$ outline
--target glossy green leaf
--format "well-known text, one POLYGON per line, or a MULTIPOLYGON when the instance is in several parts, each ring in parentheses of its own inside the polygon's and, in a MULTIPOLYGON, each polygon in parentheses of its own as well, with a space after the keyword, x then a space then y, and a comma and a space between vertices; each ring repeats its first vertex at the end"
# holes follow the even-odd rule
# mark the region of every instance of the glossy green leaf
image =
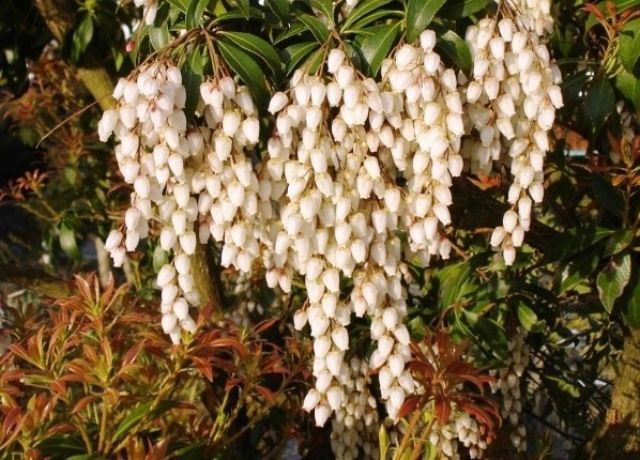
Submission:
POLYGON ((204 68, 207 61, 205 57, 204 49, 201 47, 196 47, 187 57, 187 59, 181 70, 183 81, 187 95, 185 111, 189 117, 192 114, 196 108, 199 96, 200 86, 204 79, 204 68))
POLYGON ((619 57, 621 62, 627 71, 637 76, 637 67, 636 65, 640 59, 640 18, 636 18, 628 22, 622 30, 619 39, 619 57))
POLYGON ((189 7, 189 0, 168 0, 168 1, 171 5, 179 10, 183 13, 186 13, 189 7))
POLYGON ((333 4, 332 0, 310 0, 310 4, 313 9, 322 13, 327 19, 331 24, 334 21, 333 4))
POLYGON ((310 74, 315 74, 318 69, 322 63, 324 55, 324 49, 318 49, 309 56, 302 65, 306 72, 310 74))
POLYGON ((216 17, 213 21, 214 24, 222 23, 227 21, 252 19, 259 20, 264 20, 264 15, 260 10, 256 8, 250 7, 249 9, 248 16, 239 10, 238 9, 221 14, 216 16, 216 17))
POLYGON ((307 30, 306 26, 300 22, 296 22, 276 37, 273 41, 274 45, 281 43, 291 38, 299 36, 302 33, 307 30))
POLYGON ((471 15, 486 8, 488 0, 450 0, 438 11, 438 16, 449 19, 458 19, 470 16, 471 15))
POLYGON ((608 313, 611 313, 615 302, 622 294, 631 277, 631 256, 628 254, 613 256, 599 274, 596 280, 596 284, 600 300, 608 313))
POLYGON ((154 27, 149 30, 149 38, 154 50, 158 50, 164 47, 168 43, 169 39, 169 33, 168 28, 166 23, 165 23, 158 27, 154 27))
POLYGON ((556 273, 556 292, 561 295, 572 289, 577 289, 579 285, 590 282, 591 277, 597 268, 601 260, 601 249, 586 252, 567 263, 562 264, 560 268, 556 273))
POLYGON ((615 107, 615 96, 613 90, 609 81, 605 79, 601 79, 594 82, 589 89, 585 101, 585 113, 589 122, 592 133, 597 133, 602 127, 615 107))
POLYGON ((615 85, 623 96, 628 99, 635 109, 636 111, 640 111, 640 78, 638 78, 633 74, 625 70, 621 70, 616 77, 615 81, 615 85))
POLYGON ((406 14, 407 27, 406 32, 406 39, 408 43, 413 43, 431 22, 438 11, 446 2, 446 0, 409 0, 408 2, 406 14))
POLYGON ((94 32, 94 26, 92 17, 87 14, 83 18, 76 29, 73 32, 71 48, 71 58, 73 62, 78 62, 92 40, 94 32))
POLYGON ((269 66, 274 75, 279 75, 282 71, 282 63, 278 54, 274 47, 264 39, 248 33, 227 31, 223 32, 222 36, 229 39, 233 44, 256 56, 269 66))
POLYGON ((327 40, 329 36, 329 32, 325 24, 323 23, 317 18, 308 14, 303 14, 299 16, 299 19, 307 28, 313 35, 319 43, 324 44, 327 40))
POLYGON ((286 48, 285 47, 284 54, 287 65, 286 68, 287 75, 290 73, 297 68, 299 63, 313 51, 318 48, 318 44, 315 42, 304 42, 302 43, 297 43, 286 48))
POLYGON ((366 0, 359 3, 349 15, 342 25, 341 30, 345 30, 349 29, 359 20, 368 16, 373 12, 385 5, 391 2, 391 0, 366 0))
POLYGON ((609 257, 625 250, 632 243, 634 236, 633 230, 629 229, 621 229, 617 231, 609 238, 605 247, 604 256, 609 257))
POLYGON ((440 35, 439 33, 437 44, 437 49, 448 58, 459 68, 466 74, 470 75, 472 68, 472 58, 471 53, 467 44, 457 33, 452 30, 448 30, 440 35))
POLYGON ((378 10, 366 16, 357 22, 353 24, 350 29, 345 29, 341 32, 344 34, 355 33, 359 33, 363 32, 365 27, 373 23, 383 20, 389 19, 393 17, 397 18, 401 18, 405 15, 402 11, 398 10, 382 9, 383 10, 378 10))
POLYGON ((602 208, 619 217, 621 217, 624 209, 624 200, 620 192, 607 180, 599 174, 592 174, 592 187, 595 197, 602 206, 602 208))
POLYGON ((380 424, 380 427, 378 435, 379 447, 380 459, 386 459, 390 443, 388 434, 384 424, 380 424))
POLYGON ((77 244, 75 232, 74 228, 67 223, 63 222, 60 227, 59 232, 59 241, 61 249, 65 252, 68 256, 76 259, 80 257, 80 252, 77 244))
POLYGON ((266 5, 283 24, 287 23, 289 16, 289 11, 290 9, 288 0, 265 0, 266 5))
POLYGON ((520 323, 527 331, 531 331, 539 320, 535 312, 528 306, 522 302, 519 302, 517 306, 517 315, 520 323))
POLYGON ((249 0, 236 0, 236 5, 237 3, 238 8, 245 17, 245 18, 249 18, 250 16, 250 5, 249 0))
POLYGON ((121 421, 113 434, 113 440, 118 441, 138 423, 141 421, 150 410, 152 406, 152 401, 145 403, 141 404, 134 409, 121 421))
POLYGON ((368 73, 372 76, 376 76, 380 69, 382 62, 387 56, 397 37, 400 30, 400 22, 395 24, 382 26, 377 32, 363 40, 360 49, 361 53, 368 65, 368 73))
POLYGON ((188 29, 191 29, 201 25, 203 17, 204 12, 208 6, 209 0, 190 0, 190 2, 186 14, 186 25, 188 29))
POLYGON ((551 241, 545 254, 542 263, 545 264, 569 258, 574 256, 589 248, 614 233, 613 230, 597 227, 585 228, 579 227, 575 227, 559 235, 551 241))
POLYGON ((640 267, 638 267, 637 262, 634 262, 632 268, 632 275, 626 288, 619 302, 622 307, 627 324, 631 327, 636 328, 640 328, 640 267))
POLYGON ((217 45, 222 57, 225 61, 234 71, 247 86, 258 105, 264 107, 268 101, 268 91, 263 71, 257 63, 245 52, 241 49, 231 44, 218 40, 217 45))

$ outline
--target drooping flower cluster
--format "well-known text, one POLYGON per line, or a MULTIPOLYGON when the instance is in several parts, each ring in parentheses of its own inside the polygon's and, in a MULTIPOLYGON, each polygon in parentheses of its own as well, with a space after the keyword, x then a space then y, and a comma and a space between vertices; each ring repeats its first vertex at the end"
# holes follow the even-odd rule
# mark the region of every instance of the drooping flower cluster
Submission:
POLYGON ((350 361, 350 369, 354 378, 348 380, 344 386, 344 398, 348 402, 336 410, 336 415, 332 423, 331 444, 336 458, 348 460, 354 460, 360 458, 378 458, 378 442, 375 427, 379 425, 376 400, 367 390, 369 379, 368 375, 369 367, 366 362, 354 356, 350 361))
MULTIPOLYGON (((277 199, 283 194, 280 204, 280 221, 273 224, 266 242, 273 241, 273 256, 267 262, 267 283, 288 290, 294 273, 304 275, 309 305, 296 313, 294 320, 299 330, 308 322, 314 339, 316 388, 306 408, 315 410, 317 423, 322 426, 332 411, 337 411, 345 404, 344 391, 347 365, 344 360, 349 344, 348 326, 353 312, 359 317, 367 313, 372 317, 372 338, 378 341, 377 359, 372 357, 372 366, 376 368, 393 361, 393 379, 403 374, 405 361, 409 356, 409 334, 402 322, 406 307, 398 270, 400 259, 400 241, 393 233, 397 226, 398 213, 388 210, 384 202, 385 194, 396 192, 395 211, 399 207, 400 192, 385 174, 389 169, 390 156, 379 153, 385 117, 396 109, 393 94, 382 95, 374 79, 361 79, 340 49, 329 52, 327 67, 329 80, 296 72, 292 79, 289 94, 277 93, 271 100, 269 111, 276 115, 276 130, 269 142, 269 158, 265 166, 271 180, 272 198, 277 199), (340 299, 340 274, 354 279, 350 299, 340 299)), ((396 384, 391 390, 382 394, 396 413, 404 399, 404 390, 396 384)))
POLYGON ((157 277, 157 285, 162 291, 162 326, 175 343, 180 341, 181 329, 193 331, 196 325, 189 315, 189 307, 200 304, 200 296, 192 274, 192 260, 198 241, 204 245, 212 235, 216 241, 223 242, 222 264, 232 264, 246 273, 259 252, 256 237, 256 215, 258 211, 258 182, 250 161, 243 150, 252 147, 258 141, 259 125, 254 104, 245 88, 236 89, 233 79, 227 77, 215 82, 204 83, 201 89, 204 124, 197 128, 188 128, 184 110, 186 95, 178 68, 164 63, 155 63, 139 70, 135 78, 121 79, 113 92, 118 107, 105 111, 99 125, 100 139, 106 141, 114 132, 118 142, 115 148, 116 158, 125 181, 133 186, 131 206, 125 213, 125 236, 118 229, 111 232, 105 244, 117 267, 122 264, 126 252, 135 250, 140 239, 148 235, 151 220, 159 225, 159 246, 173 256, 172 261, 161 268, 157 277))
POLYGON ((195 252, 197 240, 192 226, 198 215, 197 201, 190 196, 189 175, 185 173, 184 162, 190 157, 200 155, 204 148, 203 136, 197 131, 187 132, 187 123, 184 111, 186 92, 183 86, 180 70, 174 66, 159 62, 140 69, 135 77, 120 80, 116 86, 113 95, 118 107, 105 111, 98 127, 100 139, 105 141, 114 133, 116 138, 115 155, 125 182, 132 185, 131 206, 125 213, 125 236, 118 230, 112 230, 105 244, 105 249, 110 252, 116 266, 122 265, 126 251, 135 251, 140 239, 148 235, 151 220, 158 220, 163 226, 159 242, 165 250, 174 250, 175 256, 172 262, 163 266, 158 274, 157 283, 162 292, 163 328, 175 341, 179 341, 181 329, 193 331, 196 324, 189 315, 189 306, 198 304, 199 296, 190 273, 191 267, 189 256, 195 252))
POLYGON ((450 422, 445 425, 435 422, 432 427, 429 437, 429 441, 431 448, 438 452, 444 457, 453 460, 457 460, 462 458, 460 453, 461 447, 464 447, 469 459, 478 459, 482 458, 487 447, 487 443, 482 432, 481 427, 475 419, 465 412, 455 411, 452 415, 450 422))
POLYGON ((524 332, 518 330, 508 343, 509 355, 504 367, 492 372, 496 377, 496 381, 490 385, 494 393, 499 392, 501 395, 501 414, 504 420, 508 419, 513 428, 511 435, 511 440, 514 446, 520 451, 526 450, 526 430, 521 420, 521 416, 523 409, 522 404, 521 383, 521 379, 529 363, 529 348, 525 341, 526 336, 524 332))
MULTIPOLYGON (((508 164, 515 179, 508 192, 509 209, 491 237, 492 246, 501 247, 506 264, 512 264, 531 222, 531 205, 542 200, 543 161, 556 108, 562 107, 558 72, 536 34, 508 19, 485 19, 468 29, 466 37, 473 53, 474 67, 470 80, 445 67, 435 49, 436 37, 432 31, 423 32, 417 45, 403 45, 382 66, 382 81, 362 77, 340 48, 329 51, 325 74, 313 76, 299 70, 293 74, 288 91, 274 94, 268 109, 276 122, 264 162, 255 168, 251 153, 259 139, 259 116, 248 90, 227 76, 202 83, 195 125, 188 126, 184 110, 186 95, 178 68, 159 62, 140 69, 135 78, 121 79, 114 93, 118 108, 106 111, 98 127, 103 141, 115 133, 117 161, 126 182, 133 185, 131 204, 125 215, 125 233, 112 231, 105 246, 118 266, 148 233, 158 231, 160 246, 173 257, 158 273, 157 284, 162 290, 162 327, 178 343, 182 331, 196 328, 188 309, 201 301, 191 273, 191 259, 198 245, 213 240, 221 244, 221 264, 248 274, 258 260, 265 264, 267 285, 290 293, 294 278, 302 276, 309 300, 293 317, 297 330, 309 325, 313 339, 315 387, 305 396, 304 409, 314 411, 316 423, 323 426, 334 411, 332 446, 340 459, 374 455, 377 430, 376 400, 369 392, 369 369, 378 370, 381 396, 390 417, 395 420, 407 394, 414 393, 415 383, 405 365, 411 357, 409 332, 403 321, 407 314, 403 259, 406 255, 426 265, 433 257, 449 258, 452 245, 446 234, 451 221, 452 179, 461 174, 465 156, 473 173, 488 173, 499 160, 508 164), (376 346, 368 361, 351 356, 348 328, 353 314, 371 318, 370 335, 376 346), (400 234, 406 234, 407 248, 402 247, 400 234)), ((485 448, 474 419, 462 415, 441 430, 442 451, 454 457, 457 439, 478 459, 485 448)), ((135 0, 152 22, 157 7, 156 2, 135 0)), ((515 390, 507 384, 509 398, 516 402, 515 390)), ((508 416, 519 406, 513 401, 508 416)))
POLYGON ((399 108, 388 120, 389 125, 398 132, 392 142, 388 142, 391 155, 400 175, 406 179, 403 201, 398 193, 386 192, 385 201, 396 206, 403 225, 407 229, 411 251, 417 254, 426 266, 432 256, 438 255, 445 259, 449 257, 451 246, 449 241, 440 230, 451 223, 449 208, 452 202, 451 186, 453 177, 459 176, 463 167, 463 159, 459 152, 464 129, 462 113, 463 109, 454 71, 444 67, 438 53, 434 50, 436 38, 434 31, 424 31, 420 37, 420 46, 403 45, 393 58, 382 63, 383 87, 395 95, 400 95, 399 108))
POLYGON ((486 18, 467 29, 466 38, 472 52, 474 61, 473 74, 466 84, 466 109, 473 134, 465 143, 463 152, 469 160, 471 173, 489 174, 494 162, 503 161, 509 166, 514 180, 509 189, 507 200, 511 207, 504 215, 502 226, 497 226, 491 237, 491 245, 501 248, 506 265, 511 265, 515 259, 515 249, 523 244, 524 234, 530 228, 532 204, 541 202, 543 197, 543 169, 546 152, 549 148, 548 132, 553 125, 556 109, 563 105, 560 87, 560 74, 558 68, 551 62, 547 46, 539 42, 536 34, 506 18, 499 20, 486 18))

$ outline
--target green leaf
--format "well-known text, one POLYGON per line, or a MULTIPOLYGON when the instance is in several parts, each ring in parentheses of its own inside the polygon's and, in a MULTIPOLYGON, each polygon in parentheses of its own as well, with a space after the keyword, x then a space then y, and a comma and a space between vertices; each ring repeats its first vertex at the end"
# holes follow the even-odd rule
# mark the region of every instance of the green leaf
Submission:
POLYGON ((369 75, 375 77, 379 72, 382 62, 388 54, 396 39, 400 29, 400 21, 394 24, 382 26, 376 33, 365 38, 360 47, 360 51, 368 65, 368 71, 369 75))
POLYGON ((595 197, 604 209, 619 217, 622 216, 624 209, 624 199, 618 190, 608 181, 599 174, 592 174, 592 187, 595 197))
POLYGON ((299 22, 296 22, 280 34, 273 40, 273 44, 276 45, 290 38, 299 36, 302 33, 307 29, 305 25, 299 22))
POLYGON ((186 14, 186 25, 188 29, 192 29, 201 25, 204 12, 208 6, 209 0, 190 0, 190 2, 186 14))
POLYGON ((222 57, 225 61, 248 87, 258 106, 265 107, 268 101, 268 91, 263 71, 253 59, 249 55, 239 48, 233 45, 220 40, 216 43, 222 57))
POLYGON ((354 24, 350 29, 344 29, 340 32, 344 34, 355 33, 362 33, 365 27, 372 23, 376 22, 382 19, 387 19, 392 17, 396 17, 400 18, 404 16, 404 12, 397 10, 383 9, 366 16, 362 19, 354 24))
POLYGON ((152 405, 152 401, 145 403, 138 406, 134 409, 120 422, 113 435, 113 440, 118 441, 148 413, 152 405))
POLYGON ((349 15, 344 22, 340 30, 343 31, 351 28, 352 25, 362 18, 368 17, 371 13, 385 5, 391 2, 391 0, 365 0, 357 5, 349 15))
POLYGON ((226 31, 221 34, 230 40, 233 44, 258 57, 270 68, 274 75, 279 76, 282 72, 282 63, 278 54, 274 47, 269 43, 263 39, 249 33, 226 31))
POLYGON ((77 243, 76 239, 75 230, 68 223, 64 222, 60 225, 59 234, 59 241, 61 249, 70 257, 76 259, 80 258, 80 252, 77 243))
POLYGON ((617 75, 615 81, 616 86, 622 95, 630 101, 635 110, 640 112, 640 78, 625 70, 621 70, 617 75))
POLYGON ((561 267, 556 273, 556 283, 557 287, 556 292, 560 295, 571 289, 575 288, 582 283, 589 283, 589 279, 597 268, 601 260, 601 248, 584 253, 567 263, 561 265, 561 267))
POLYGON ((622 294, 631 277, 631 258, 630 254, 616 255, 611 259, 599 274, 596 280, 596 284, 600 300, 608 313, 611 313, 615 302, 622 294))
POLYGON ((295 70, 300 62, 313 51, 318 48, 318 44, 315 42, 303 42, 288 46, 284 51, 285 59, 287 63, 286 72, 288 74, 295 70))
POLYGON ((250 7, 249 0, 236 0, 237 5, 239 9, 244 16, 245 18, 249 18, 250 12, 250 7))
POLYGON ((287 23, 289 16, 289 0, 265 0, 265 3, 274 14, 283 24, 287 23))
POLYGON ((303 66, 306 70, 307 73, 311 74, 315 74, 318 69, 322 63, 322 59, 324 55, 323 49, 318 49, 304 62, 303 66))
POLYGON ((78 62, 92 40, 94 32, 94 26, 92 17, 87 14, 83 18, 76 29, 74 30, 72 38, 71 55, 72 62, 78 62))
POLYGON ((264 20, 264 15, 260 10, 256 8, 250 7, 249 12, 247 17, 243 12, 236 9, 216 16, 212 23, 217 24, 222 23, 226 21, 237 20, 244 20, 249 19, 264 20))
POLYGON ((187 0, 168 0, 169 3, 183 13, 186 13, 189 7, 189 1, 187 0))
POLYGON ((457 33, 452 30, 448 30, 445 32, 438 35, 437 48, 455 64, 459 68, 466 74, 470 75, 472 68, 472 56, 467 44, 457 33))
POLYGON ((164 251, 160 245, 157 245, 154 250, 152 263, 154 272, 158 273, 163 266, 169 261, 167 251, 164 251))
POLYGON ((407 24, 406 37, 408 43, 413 43, 431 22, 438 10, 445 4, 446 0, 409 0, 406 15, 407 24))
POLYGON ((201 82, 202 84, 204 78, 203 76, 206 60, 203 47, 196 47, 187 57, 187 59, 181 70, 183 79, 183 85, 185 86, 187 97, 185 110, 188 117, 195 111, 198 101, 201 82))
POLYGON ((625 319, 628 325, 634 328, 640 328, 640 270, 636 263, 632 263, 632 276, 619 302, 622 307, 625 319))
POLYGON ((589 248, 615 232, 613 230, 597 227, 588 228, 576 227, 559 235, 551 241, 545 254, 543 259, 542 264, 546 264, 560 260, 566 259, 574 256, 589 248))
POLYGON ((544 378, 557 384, 559 390, 560 390, 574 398, 580 397, 580 388, 564 379, 554 376, 544 376, 544 378))
POLYGON ((440 283, 439 288, 439 307, 443 309, 455 304, 460 299, 477 290, 478 286, 475 278, 472 274, 477 265, 486 258, 486 254, 479 254, 466 261, 461 262, 444 267, 436 274, 440 283))
POLYGON ((487 0, 448 0, 438 13, 439 17, 450 19, 458 19, 466 17, 484 9, 487 4, 487 0))
POLYGON ((614 109, 615 105, 615 96, 613 90, 609 81, 605 79, 601 79, 594 82, 589 89, 585 101, 585 113, 593 134, 596 134, 602 127, 614 109))
POLYGON ((378 435, 379 445, 379 454, 380 452, 379 459, 385 460, 386 458, 389 447, 389 437, 387 432, 384 426, 384 424, 380 424, 380 427, 378 435))
POLYGON ((310 4, 313 9, 320 12, 328 19, 332 25, 334 21, 333 4, 332 0, 310 0, 310 4))
POLYGON ((539 320, 535 312, 528 306, 522 302, 519 302, 517 306, 517 315, 520 323, 527 331, 531 331, 539 320))
POLYGON ((637 72, 636 65, 640 57, 640 17, 627 22, 622 30, 619 39, 619 57, 621 62, 627 71, 633 74, 637 72))
POLYGON ((634 236, 633 230, 629 229, 620 229, 613 234, 609 239, 606 244, 605 249, 604 256, 609 257, 614 255, 624 250, 632 243, 634 236))
POLYGON ((168 43, 169 39, 169 33, 168 28, 166 23, 164 23, 159 27, 154 27, 150 28, 149 33, 149 38, 154 50, 158 50, 164 47, 168 43))
POLYGON ((329 32, 326 26, 317 18, 311 15, 307 14, 303 14, 299 16, 299 19, 311 32, 319 43, 324 44, 327 40, 329 36, 329 32))

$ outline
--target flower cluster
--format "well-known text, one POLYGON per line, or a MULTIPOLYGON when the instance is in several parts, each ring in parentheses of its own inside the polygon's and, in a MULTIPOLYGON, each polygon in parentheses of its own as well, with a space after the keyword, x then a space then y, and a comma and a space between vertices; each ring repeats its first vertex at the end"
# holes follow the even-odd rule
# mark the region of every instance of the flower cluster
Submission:
POLYGON ((518 330, 516 334, 510 340, 508 346, 510 355, 505 363, 504 367, 492 372, 497 377, 495 382, 491 384, 493 393, 500 392, 502 397, 502 403, 501 414, 504 419, 508 419, 510 424, 515 428, 511 434, 511 440, 515 448, 521 451, 526 450, 526 430, 521 421, 522 410, 521 379, 529 362, 529 348, 525 341, 526 336, 522 331, 518 330))
POLYGON ((204 245, 212 235, 216 241, 223 242, 222 263, 226 266, 232 264, 246 273, 258 254, 255 217, 258 211, 258 181, 245 151, 255 145, 259 136, 259 125, 254 104, 245 87, 238 89, 230 77, 204 83, 201 88, 203 123, 197 128, 188 129, 184 108, 187 95, 178 68, 164 63, 155 63, 139 70, 137 76, 120 80, 112 94, 118 103, 116 108, 105 111, 98 127, 101 140, 105 141, 114 133, 118 142, 115 148, 116 158, 125 182, 133 185, 132 206, 126 211, 124 219, 126 234, 116 229, 111 232, 105 244, 116 266, 122 265, 126 251, 135 251, 140 239, 148 236, 151 220, 160 224, 159 243, 161 248, 173 255, 172 261, 161 268, 157 277, 157 285, 162 291, 162 326, 175 343, 180 340, 181 328, 192 332, 196 326, 189 314, 189 306, 197 306, 201 299, 193 278, 191 257, 195 254, 198 241, 204 245))
MULTIPOLYGON (((116 266, 122 264, 126 251, 134 251, 140 239, 157 232, 160 245, 172 258, 158 273, 157 283, 162 292, 163 329, 178 343, 182 330, 193 331, 195 326, 188 309, 201 303, 191 270, 198 243, 206 244, 211 238, 221 246, 221 265, 249 274, 259 261, 265 267, 267 286, 290 293, 295 278, 302 276, 308 300, 294 315, 294 327, 301 331, 308 323, 313 340, 315 385, 304 398, 304 410, 313 411, 317 425, 323 426, 334 411, 332 445, 339 458, 357 458, 361 452, 374 456, 377 419, 376 402, 368 390, 370 368, 378 372, 381 396, 391 419, 396 419, 407 395, 415 392, 416 383, 405 365, 411 358, 409 331, 405 325, 407 293, 402 281, 407 257, 426 265, 435 257, 448 259, 453 245, 446 235, 451 222, 452 180, 463 171, 465 157, 472 173, 489 173, 497 161, 506 162, 514 178, 508 194, 509 209, 491 237, 491 245, 501 248, 506 264, 511 265, 530 225, 532 204, 542 200, 543 162, 556 109, 562 106, 559 73, 531 26, 506 19, 484 19, 466 31, 474 60, 473 74, 468 78, 445 66, 435 49, 436 33, 425 30, 416 45, 403 44, 382 64, 381 81, 363 77, 339 47, 331 50, 318 76, 296 70, 286 91, 274 93, 268 108, 275 126, 260 165, 252 155, 261 135, 258 112, 247 88, 238 86, 232 77, 215 77, 201 85, 199 104, 190 126, 185 115, 186 92, 178 68, 160 61, 143 67, 115 87, 116 108, 105 112, 98 128, 103 142, 115 133, 115 155, 125 181, 133 186, 130 208, 125 213, 123 230, 112 230, 105 244, 116 266), (370 336, 376 347, 367 361, 351 356, 349 331, 352 315, 370 318, 370 336)), ((441 428, 437 441, 445 454, 454 459, 458 440, 478 459, 486 447, 475 420, 461 413, 451 424, 441 428)), ((518 356, 501 375, 500 388, 511 403, 506 414, 517 423, 521 409, 515 387, 509 383, 524 368, 526 353, 519 344, 518 356)), ((152 22, 158 5, 154 0, 136 0, 136 5, 145 7, 145 22, 152 22)))
POLYGON ((452 202, 451 186, 453 177, 459 176, 463 168, 463 159, 459 152, 464 129, 462 113, 463 108, 454 71, 443 66, 439 54, 435 51, 436 37, 434 32, 429 30, 421 33, 419 46, 404 45, 397 52, 394 59, 387 59, 382 66, 383 87, 395 95, 400 106, 387 121, 398 132, 392 142, 388 142, 391 155, 398 172, 406 181, 403 199, 393 189, 385 194, 385 202, 400 215, 403 226, 407 229, 410 249, 419 256, 421 261, 427 265, 431 256, 438 255, 447 260, 451 250, 451 244, 440 230, 451 223, 449 208, 452 202))
POLYGON ((478 424, 476 420, 468 414, 464 412, 455 411, 452 415, 451 421, 445 425, 435 422, 431 428, 429 436, 429 442, 434 449, 443 455, 443 457, 453 460, 457 460, 463 457, 460 454, 461 447, 465 447, 469 459, 478 459, 482 458, 487 447, 487 443, 482 432, 482 426, 478 424))
MULTIPOLYGON (((349 345, 348 325, 354 312, 358 317, 368 313, 372 318, 371 337, 378 341, 378 348, 371 360, 371 366, 376 368, 394 362, 390 383, 403 374, 405 361, 409 356, 409 334, 402 322, 406 309, 398 268, 401 256, 400 240, 392 233, 397 227, 400 192, 389 178, 393 170, 389 149, 394 143, 393 133, 384 120, 396 110, 396 98, 391 94, 382 94, 375 80, 361 78, 340 49, 330 51, 327 61, 328 80, 298 71, 293 75, 289 93, 275 93, 268 110, 276 116, 276 130, 269 142, 266 169, 271 181, 272 198, 280 201, 280 220, 271 225, 266 242, 274 253, 267 260, 267 282, 272 286, 278 285, 286 291, 290 289, 291 277, 297 273, 304 276, 309 305, 296 313, 294 320, 299 330, 309 323, 314 341, 315 360, 313 368, 316 384, 306 409, 315 409, 317 423, 322 426, 332 411, 338 411, 346 402, 343 396, 348 366, 344 361, 349 345), (340 299, 340 275, 353 278, 353 289, 349 299, 340 299), (392 195, 392 210, 387 207, 384 198, 392 195)), ((382 390, 391 414, 396 414, 404 400, 404 390, 396 383, 382 390)))
POLYGON ((553 125, 556 109, 563 106, 560 84, 560 73, 557 67, 551 63, 548 48, 540 42, 537 35, 507 18, 498 21, 492 18, 486 18, 467 29, 466 40, 472 51, 474 61, 473 74, 466 84, 466 109, 473 134, 464 145, 463 152, 469 160, 471 173, 489 174, 495 161, 506 161, 515 180, 509 189, 507 199, 511 207, 504 215, 502 225, 495 228, 491 238, 491 245, 501 249, 506 265, 513 264, 516 254, 515 249, 523 244, 525 232, 530 228, 532 204, 541 202, 543 197, 543 170, 545 154, 549 147, 548 132, 553 125))
POLYGON ((204 139, 198 131, 187 132, 187 123, 184 111, 186 94, 179 68, 160 62, 139 69, 137 75, 118 81, 113 94, 117 104, 116 108, 105 111, 98 127, 100 139, 105 142, 113 133, 116 138, 115 155, 125 182, 133 185, 130 208, 126 211, 124 219, 126 234, 116 229, 111 232, 105 243, 105 249, 110 252, 115 266, 122 265, 126 251, 135 251, 140 239, 148 236, 151 220, 158 220, 163 226, 160 235, 160 244, 164 250, 173 250, 175 256, 172 262, 162 267, 157 276, 157 285, 162 291, 162 326, 175 342, 179 341, 181 329, 193 331, 196 324, 189 315, 189 304, 197 305, 200 299, 191 274, 190 255, 195 252, 197 240, 192 226, 198 215, 197 201, 190 195, 189 182, 191 177, 185 169, 184 162, 191 157, 201 155, 204 149, 204 139))
POLYGON ((368 391, 369 378, 368 374, 369 368, 366 362, 356 357, 350 359, 350 369, 354 378, 348 380, 343 387, 346 404, 336 410, 336 415, 332 423, 331 444, 336 458, 348 460, 360 458, 378 458, 377 428, 379 423, 375 399, 368 391))

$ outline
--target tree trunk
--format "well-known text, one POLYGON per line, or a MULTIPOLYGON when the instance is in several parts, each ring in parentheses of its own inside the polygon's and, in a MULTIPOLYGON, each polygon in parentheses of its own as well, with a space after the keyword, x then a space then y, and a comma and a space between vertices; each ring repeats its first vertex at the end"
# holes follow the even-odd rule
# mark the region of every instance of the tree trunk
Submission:
POLYGON ((633 330, 626 336, 617 375, 614 382, 611 405, 607 413, 606 419, 594 438, 588 446, 588 459, 636 460, 640 458, 640 330, 633 330))

